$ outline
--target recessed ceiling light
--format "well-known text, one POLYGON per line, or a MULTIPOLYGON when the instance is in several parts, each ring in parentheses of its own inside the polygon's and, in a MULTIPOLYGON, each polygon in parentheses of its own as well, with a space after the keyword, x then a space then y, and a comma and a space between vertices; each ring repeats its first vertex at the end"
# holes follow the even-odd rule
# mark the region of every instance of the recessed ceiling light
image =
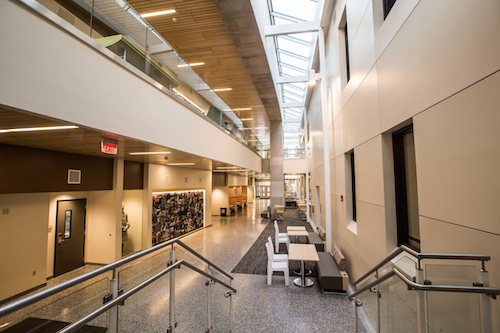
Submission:
POLYGON ((162 151, 158 152, 137 152, 129 153, 129 155, 154 155, 158 154, 159 155, 168 154, 172 153, 169 151, 162 151))
POLYGON ((215 167, 218 169, 239 169, 240 167, 235 166, 233 167, 215 167))
POLYGON ((260 140, 248 140, 246 141, 253 142, 257 142, 260 140))
POLYGON ((17 132, 23 132, 40 131, 61 130, 71 129, 75 129, 79 127, 77 126, 69 125, 71 126, 60 126, 42 127, 22 128, 2 129, 1 128, 0 133, 17 132))
POLYGON ((188 67, 201 66, 206 64, 203 62, 196 62, 198 63, 194 63, 184 64, 178 65, 178 67, 188 67))
POLYGON ((254 130, 267 129, 269 128, 267 127, 255 127, 254 130))
POLYGON ((195 103, 188 98, 182 94, 176 89, 172 89, 175 93, 179 95, 181 98, 185 100, 196 108, 200 111, 206 115, 206 114, 205 110, 204 110, 195 103))
POLYGON ((240 120, 245 121, 249 121, 254 119, 252 118, 240 118, 240 120))
POLYGON ((232 91, 232 88, 228 87, 230 88, 221 88, 213 89, 214 92, 231 91, 232 91))
POLYGON ((169 163, 166 165, 171 166, 186 166, 195 165, 195 163, 190 163, 183 162, 179 163, 169 163))
POLYGON ((174 9, 171 9, 167 10, 155 12, 147 13, 139 15, 144 18, 150 17, 163 15, 168 14, 176 13, 176 10, 174 9))
POLYGON ((249 128, 239 128, 239 130, 252 130, 249 128))

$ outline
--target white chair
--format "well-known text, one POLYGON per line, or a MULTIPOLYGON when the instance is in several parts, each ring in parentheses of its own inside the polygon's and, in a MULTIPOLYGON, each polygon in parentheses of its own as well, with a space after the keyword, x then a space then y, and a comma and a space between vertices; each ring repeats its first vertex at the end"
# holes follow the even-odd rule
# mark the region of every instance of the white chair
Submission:
MULTIPOLYGON (((274 254, 273 252, 273 261, 283 261, 288 262, 288 255, 286 254, 274 254)), ((269 236, 268 239, 268 243, 273 250, 274 250, 274 247, 271 236, 269 236)))
POLYGON ((281 243, 285 243, 288 251, 288 249, 290 242, 287 233, 280 233, 279 230, 278 225, 276 220, 274 221, 275 231, 275 238, 276 248, 276 252, 279 252, 279 244, 281 243))
POLYGON ((274 255, 272 247, 267 241, 266 244, 266 248, 268 257, 267 276, 267 284, 270 285, 272 284, 272 278, 273 272, 277 271, 281 271, 284 272, 285 280, 285 285, 289 287, 289 275, 288 262, 280 261, 273 261, 273 255, 274 255))

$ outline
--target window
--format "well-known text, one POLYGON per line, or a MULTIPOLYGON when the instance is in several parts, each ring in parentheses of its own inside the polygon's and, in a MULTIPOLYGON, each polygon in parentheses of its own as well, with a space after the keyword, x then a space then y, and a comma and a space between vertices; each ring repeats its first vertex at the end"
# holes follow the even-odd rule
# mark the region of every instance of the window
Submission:
POLYGON ((350 78, 350 66, 349 55, 348 28, 347 23, 346 21, 344 28, 345 49, 346 63, 346 72, 347 82, 349 82, 350 78))
POLYGON ((391 10, 394 5, 396 1, 397 0, 382 0, 383 2, 384 19, 384 21, 391 10))
MULTIPOLYGON (((346 153, 346 187, 347 193, 346 197, 347 201, 347 212, 350 216, 351 220, 357 222, 356 196, 356 192, 355 169, 355 160, 354 151, 346 153)), ((347 219, 349 220, 349 215, 347 219)))

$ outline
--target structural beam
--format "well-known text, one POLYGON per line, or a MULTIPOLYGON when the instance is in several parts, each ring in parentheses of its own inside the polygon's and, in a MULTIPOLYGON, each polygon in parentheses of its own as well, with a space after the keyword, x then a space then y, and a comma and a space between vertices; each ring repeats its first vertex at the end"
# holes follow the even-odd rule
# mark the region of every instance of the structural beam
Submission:
POLYGON ((290 119, 285 119, 281 121, 284 123, 301 123, 302 119, 300 118, 292 118, 290 119))
POLYGON ((304 102, 295 102, 293 103, 281 103, 281 107, 284 108, 288 108, 305 107, 304 102))
POLYGON ((167 52, 172 52, 173 50, 169 45, 165 44, 159 44, 155 45, 152 45, 148 47, 148 49, 149 53, 154 54, 162 53, 167 52))
MULTIPOLYGON (((295 83, 304 82, 308 82, 309 80, 309 76, 307 75, 300 75, 296 76, 281 76, 276 79, 276 84, 295 83)), ((323 74, 319 73, 315 73, 315 79, 317 80, 321 80, 323 74)))
POLYGON ((265 36, 268 37, 284 35, 300 33, 313 32, 317 32, 319 29, 319 21, 313 21, 309 22, 297 23, 281 25, 265 26, 265 36))

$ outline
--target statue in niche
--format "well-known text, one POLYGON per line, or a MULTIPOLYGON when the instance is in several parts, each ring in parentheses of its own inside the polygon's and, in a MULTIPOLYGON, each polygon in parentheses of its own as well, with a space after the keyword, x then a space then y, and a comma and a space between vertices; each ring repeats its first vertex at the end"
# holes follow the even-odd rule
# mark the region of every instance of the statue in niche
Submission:
POLYGON ((128 222, 128 215, 125 213, 124 208, 124 203, 122 203, 122 254, 124 251, 124 246, 126 242, 128 239, 128 235, 127 231, 130 227, 130 225, 128 222))

